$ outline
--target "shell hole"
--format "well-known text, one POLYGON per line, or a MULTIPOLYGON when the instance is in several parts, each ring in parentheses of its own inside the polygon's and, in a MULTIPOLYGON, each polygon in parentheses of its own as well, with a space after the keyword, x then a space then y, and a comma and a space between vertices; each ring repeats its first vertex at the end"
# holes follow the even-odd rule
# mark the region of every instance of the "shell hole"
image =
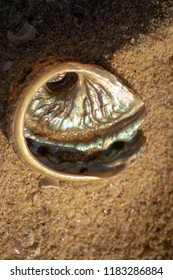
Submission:
POLYGON ((85 173, 89 170, 86 168, 81 168, 80 171, 80 173, 84 174, 85 173))
POLYGON ((43 156, 47 155, 49 151, 47 147, 45 146, 41 146, 37 149, 38 155, 39 153, 42 157, 43 156))
POLYGON ((115 150, 119 150, 119 151, 124 149, 126 144, 125 143, 124 141, 118 141, 114 143, 110 146, 110 148, 115 150))
POLYGON ((73 89, 76 85, 78 79, 78 75, 75 73, 69 73, 71 72, 67 73, 62 77, 62 75, 60 75, 51 80, 46 83, 46 87, 49 92, 52 93, 58 93, 56 94, 62 93, 66 93, 73 89))

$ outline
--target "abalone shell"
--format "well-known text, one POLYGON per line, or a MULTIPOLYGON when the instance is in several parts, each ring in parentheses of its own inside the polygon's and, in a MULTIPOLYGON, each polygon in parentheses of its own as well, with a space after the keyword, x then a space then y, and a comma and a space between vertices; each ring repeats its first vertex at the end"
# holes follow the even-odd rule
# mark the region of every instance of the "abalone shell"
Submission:
POLYGON ((111 73, 96 65, 82 64, 72 61, 68 62, 60 61, 54 58, 39 64, 27 75, 23 86, 18 86, 16 92, 12 94, 12 99, 18 99, 17 106, 15 110, 13 125, 13 133, 19 156, 27 163, 48 176, 56 178, 79 179, 95 179, 105 177, 113 176, 125 167, 129 163, 133 161, 145 141, 145 138, 139 128, 145 116, 145 108, 144 104, 138 96, 131 90, 124 85, 111 73), (20 128, 20 132, 23 142, 18 134, 20 128))

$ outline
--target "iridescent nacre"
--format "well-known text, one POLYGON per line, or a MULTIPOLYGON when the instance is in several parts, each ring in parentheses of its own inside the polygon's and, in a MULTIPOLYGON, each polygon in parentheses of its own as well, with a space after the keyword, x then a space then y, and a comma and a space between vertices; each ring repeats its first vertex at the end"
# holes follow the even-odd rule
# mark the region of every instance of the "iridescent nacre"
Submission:
POLYGON ((25 81, 22 86, 17 85, 11 92, 11 99, 16 100, 17 106, 15 109, 13 125, 13 134, 19 155, 25 162, 48 176, 55 178, 74 179, 97 179, 103 177, 108 177, 116 174, 135 158, 145 140, 144 136, 138 129, 144 119, 145 111, 144 104, 139 97, 119 81, 114 75, 98 66, 94 65, 81 64, 77 62, 65 62, 54 58, 38 64, 25 77, 25 81))

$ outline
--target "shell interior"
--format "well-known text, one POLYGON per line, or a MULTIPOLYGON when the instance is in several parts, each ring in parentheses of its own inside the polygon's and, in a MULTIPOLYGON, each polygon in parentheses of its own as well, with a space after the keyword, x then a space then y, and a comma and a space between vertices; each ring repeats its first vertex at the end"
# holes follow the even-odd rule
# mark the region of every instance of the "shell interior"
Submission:
POLYGON ((25 117, 24 133, 27 145, 33 156, 43 165, 57 172, 64 174, 105 177, 114 175, 120 171, 129 163, 133 161, 145 141, 145 138, 139 128, 144 119, 145 109, 143 102, 134 93, 121 83, 110 73, 96 66, 91 66, 93 71, 68 71, 57 74, 47 81, 37 90, 28 107, 25 117))

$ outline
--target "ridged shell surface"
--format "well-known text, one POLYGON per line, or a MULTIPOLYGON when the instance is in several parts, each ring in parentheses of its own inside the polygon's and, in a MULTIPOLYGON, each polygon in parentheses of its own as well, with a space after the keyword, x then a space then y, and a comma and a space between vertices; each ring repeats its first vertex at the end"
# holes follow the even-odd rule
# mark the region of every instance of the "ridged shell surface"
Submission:
MULTIPOLYGON (((47 61, 35 69, 35 73, 30 74, 32 86, 28 84, 27 86, 23 87, 23 94, 25 98, 23 102, 27 103, 23 117, 23 133, 29 152, 40 164, 40 169, 43 173, 46 168, 51 171, 51 177, 57 178, 63 176, 84 178, 89 177, 97 178, 111 176, 115 174, 125 167, 134 157, 139 151, 145 139, 142 133, 137 130, 144 119, 145 111, 144 104, 137 95, 136 95, 124 85, 113 75, 107 71, 95 65, 91 65, 81 64, 77 62, 63 62, 59 63, 55 60, 49 64, 47 61)), ((20 112, 22 104, 19 101, 20 112)), ((15 121, 17 120, 19 116, 15 116, 15 121)))

